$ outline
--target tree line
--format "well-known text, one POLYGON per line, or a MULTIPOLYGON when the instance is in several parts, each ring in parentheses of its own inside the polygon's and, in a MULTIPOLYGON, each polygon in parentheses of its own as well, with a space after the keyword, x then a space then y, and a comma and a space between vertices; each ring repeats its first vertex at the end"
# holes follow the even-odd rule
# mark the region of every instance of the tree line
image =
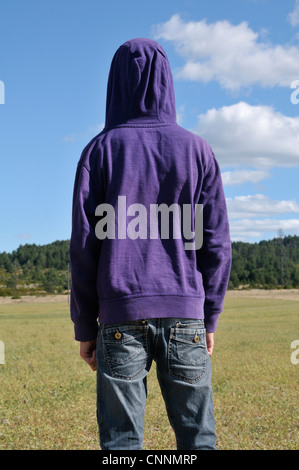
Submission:
MULTIPOLYGON (((11 253, 0 252, 0 296, 40 295, 54 293, 68 293, 71 284, 69 260, 69 239, 44 245, 28 244, 22 245, 11 253)), ((232 242, 232 266, 229 284, 229 289, 246 288, 261 288, 265 289, 286 288, 299 288, 299 236, 278 237, 274 239, 257 243, 232 242)))
POLYGON ((28 244, 22 245, 16 250, 11 253, 4 252, 0 253, 0 296, 40 295, 42 294, 63 293, 68 292, 70 275, 69 272, 69 241, 56 241, 52 243, 44 245, 28 244))
POLYGON ((267 241, 262 241, 256 243, 232 242, 232 266, 229 285, 229 288, 236 288, 241 287, 274 289, 277 288, 299 288, 299 236, 278 236, 277 238, 267 241))

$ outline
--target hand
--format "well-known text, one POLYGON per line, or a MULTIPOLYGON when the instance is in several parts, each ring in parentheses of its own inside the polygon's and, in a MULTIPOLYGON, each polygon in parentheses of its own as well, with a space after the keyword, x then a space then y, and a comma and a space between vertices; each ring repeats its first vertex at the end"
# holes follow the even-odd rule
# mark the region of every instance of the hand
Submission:
POLYGON ((211 356, 213 352, 214 342, 214 333, 206 333, 206 340, 207 348, 209 356, 211 356))
POLYGON ((84 359, 94 372, 97 368, 96 353, 96 348, 97 340, 92 340, 94 341, 80 342, 80 356, 84 359))

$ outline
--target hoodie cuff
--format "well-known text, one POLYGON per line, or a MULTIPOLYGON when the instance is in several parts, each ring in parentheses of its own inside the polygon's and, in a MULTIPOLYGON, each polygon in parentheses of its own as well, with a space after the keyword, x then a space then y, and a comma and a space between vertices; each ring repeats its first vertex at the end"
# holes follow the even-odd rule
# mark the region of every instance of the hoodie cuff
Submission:
POLYGON ((93 341, 97 339, 98 331, 98 324, 96 321, 95 323, 87 325, 87 324, 74 324, 75 340, 77 341, 84 342, 89 341, 93 341))
POLYGON ((204 320, 206 332, 208 333, 212 333, 216 331, 217 327, 218 320, 220 315, 221 311, 218 311, 214 312, 205 312, 205 316, 204 320))

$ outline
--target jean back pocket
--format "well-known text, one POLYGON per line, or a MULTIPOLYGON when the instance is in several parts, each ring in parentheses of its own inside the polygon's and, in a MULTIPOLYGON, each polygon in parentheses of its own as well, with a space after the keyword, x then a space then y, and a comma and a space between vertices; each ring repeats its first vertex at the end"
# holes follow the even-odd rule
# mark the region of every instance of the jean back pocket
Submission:
POLYGON ((126 379, 132 379, 142 371, 146 367, 147 357, 147 325, 129 324, 119 324, 114 326, 105 325, 103 329, 103 342, 106 360, 108 364, 111 375, 115 377, 126 379))
POLYGON ((182 324, 178 322, 175 328, 171 328, 169 340, 168 361, 168 365, 169 373, 186 382, 193 383, 197 382, 205 376, 207 355, 206 340, 205 328, 201 324, 191 323, 182 324))

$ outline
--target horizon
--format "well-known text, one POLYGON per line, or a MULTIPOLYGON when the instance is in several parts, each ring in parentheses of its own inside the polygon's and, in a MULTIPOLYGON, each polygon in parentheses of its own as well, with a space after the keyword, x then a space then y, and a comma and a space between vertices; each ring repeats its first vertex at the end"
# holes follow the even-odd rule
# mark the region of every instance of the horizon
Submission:
MULTIPOLYGON (((264 239, 257 241, 249 241, 245 242, 240 240, 231 240, 232 245, 235 244, 239 243, 244 244, 257 245, 264 242, 271 242, 278 239, 282 239, 283 240, 287 238, 299 238, 299 235, 288 235, 282 234, 284 235, 277 235, 277 236, 270 239, 264 239)), ((45 244, 31 243, 27 243, 21 244, 10 252, 4 251, 0 251, 0 255, 5 253, 9 255, 11 255, 15 252, 21 247, 26 246, 31 246, 33 245, 38 247, 42 247, 54 244, 55 243, 67 243, 71 240, 69 239, 58 239, 51 242, 43 243, 45 244)))

